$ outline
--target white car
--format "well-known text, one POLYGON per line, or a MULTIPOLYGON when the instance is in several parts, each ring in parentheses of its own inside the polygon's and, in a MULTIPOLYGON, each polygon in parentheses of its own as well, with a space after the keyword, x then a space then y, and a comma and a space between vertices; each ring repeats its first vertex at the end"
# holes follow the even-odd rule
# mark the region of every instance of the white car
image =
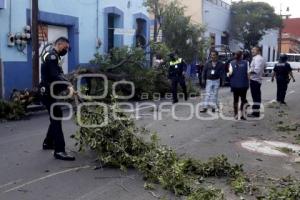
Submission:
POLYGON ((273 70, 275 66, 276 63, 279 63, 277 62, 268 62, 267 61, 266 66, 264 70, 264 76, 271 76, 273 72, 273 70))

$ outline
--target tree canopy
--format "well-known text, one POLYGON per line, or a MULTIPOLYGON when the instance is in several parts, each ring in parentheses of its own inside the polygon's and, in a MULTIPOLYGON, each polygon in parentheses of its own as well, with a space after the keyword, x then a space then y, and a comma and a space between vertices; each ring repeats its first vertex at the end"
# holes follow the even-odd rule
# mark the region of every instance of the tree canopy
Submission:
POLYGON ((248 49, 252 46, 256 46, 266 33, 269 29, 275 29, 280 27, 282 23, 281 17, 275 14, 274 8, 268 4, 263 2, 252 2, 246 1, 248 2, 239 1, 241 2, 235 2, 232 4, 231 15, 231 31, 233 35, 233 38, 239 41, 244 44, 244 48, 248 49))
POLYGON ((162 0, 147 0, 146 5, 148 6, 148 10, 156 16, 160 25, 159 28, 162 32, 163 37, 163 41, 170 49, 178 51, 180 56, 181 56, 189 62, 194 60, 199 57, 200 52, 204 46, 205 41, 204 36, 204 28, 199 24, 192 24, 190 16, 185 16, 185 7, 178 1, 174 0, 170 1, 162 0), (155 10, 157 12, 155 15, 155 10), (156 2, 156 6, 154 5, 156 2))

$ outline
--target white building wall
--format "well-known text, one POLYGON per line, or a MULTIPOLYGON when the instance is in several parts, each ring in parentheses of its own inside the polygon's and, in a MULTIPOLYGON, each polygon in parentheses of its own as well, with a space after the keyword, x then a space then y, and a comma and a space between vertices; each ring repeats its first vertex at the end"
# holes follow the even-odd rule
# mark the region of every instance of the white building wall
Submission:
POLYGON ((221 37, 223 32, 229 32, 230 18, 230 5, 224 1, 218 0, 203 0, 203 23, 205 26, 207 30, 205 34, 206 37, 209 37, 211 33, 215 34, 215 44, 220 46, 221 42, 221 37))
MULTIPOLYGON (((235 51, 243 49, 243 44, 235 40, 231 37, 230 30, 230 7, 228 7, 231 1, 211 0, 203 0, 203 12, 202 10, 203 18, 203 23, 206 27, 207 30, 205 34, 206 37, 209 38, 211 33, 215 34, 215 45, 221 45, 221 39, 222 35, 225 31, 229 33, 229 46, 231 51, 235 51)), ((263 47, 263 54, 264 58, 268 61, 273 61, 277 60, 278 44, 278 30, 269 30, 260 42, 259 45, 263 47), (270 57, 269 54, 269 48, 270 50, 270 57)))
POLYGON ((262 52, 263 56, 266 60, 267 61, 275 61, 277 60, 278 46, 278 37, 279 33, 278 30, 271 30, 267 32, 267 33, 260 42, 259 45, 262 46, 262 52), (270 57, 269 54, 269 48, 270 50, 270 57))

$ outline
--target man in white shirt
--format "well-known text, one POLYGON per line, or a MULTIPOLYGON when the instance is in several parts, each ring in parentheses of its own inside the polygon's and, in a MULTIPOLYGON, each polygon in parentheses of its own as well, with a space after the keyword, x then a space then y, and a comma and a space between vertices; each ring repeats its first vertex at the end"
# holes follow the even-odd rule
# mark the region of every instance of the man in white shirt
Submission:
POLYGON ((261 54, 261 50, 259 47, 256 47, 252 48, 252 53, 253 57, 252 61, 250 65, 250 88, 252 96, 253 101, 253 105, 252 108, 253 112, 247 117, 260 117, 261 94, 261 90, 262 78, 264 70, 266 63, 265 59, 264 59, 261 54))

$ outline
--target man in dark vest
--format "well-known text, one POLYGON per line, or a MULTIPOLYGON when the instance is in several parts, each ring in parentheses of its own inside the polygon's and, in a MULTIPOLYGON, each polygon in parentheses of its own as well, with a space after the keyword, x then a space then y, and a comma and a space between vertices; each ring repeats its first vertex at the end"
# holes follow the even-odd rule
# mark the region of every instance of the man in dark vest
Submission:
POLYGON ((249 62, 245 60, 243 60, 243 52, 238 50, 235 54, 235 59, 230 63, 228 75, 230 77, 230 81, 231 89, 233 93, 234 100, 233 104, 234 110, 234 116, 237 121, 239 118, 238 112, 239 100, 241 97, 241 103, 240 107, 241 113, 241 118, 242 120, 246 120, 246 115, 247 97, 246 99, 248 88, 249 90, 249 73, 248 75, 249 67, 249 62))
POLYGON ((185 80, 185 75, 187 67, 186 63, 182 60, 184 59, 178 57, 176 53, 172 53, 168 56, 170 57, 169 67, 168 78, 171 80, 172 84, 172 89, 173 103, 178 103, 177 90, 178 83, 179 83, 183 91, 185 100, 187 100, 188 96, 187 95, 187 90, 185 80))

